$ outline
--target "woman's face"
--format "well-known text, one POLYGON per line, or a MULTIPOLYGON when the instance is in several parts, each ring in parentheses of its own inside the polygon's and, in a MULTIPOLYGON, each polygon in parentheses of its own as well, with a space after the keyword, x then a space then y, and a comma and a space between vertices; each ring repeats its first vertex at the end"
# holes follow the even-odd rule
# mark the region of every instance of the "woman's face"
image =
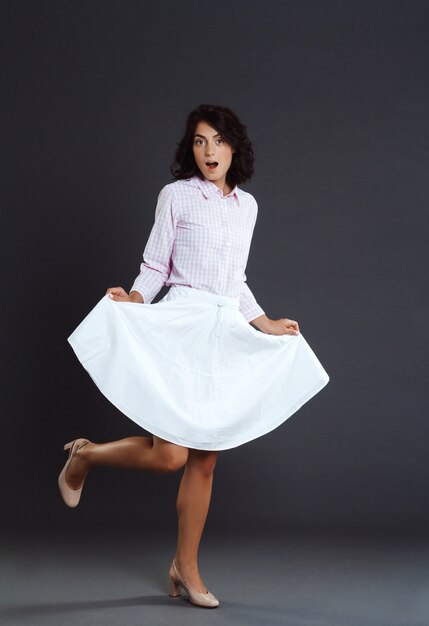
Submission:
POLYGON ((197 126, 194 134, 193 145, 193 152, 196 163, 203 176, 223 189, 225 186, 226 176, 232 161, 232 156, 235 151, 230 144, 225 141, 218 132, 218 131, 202 120, 197 126))

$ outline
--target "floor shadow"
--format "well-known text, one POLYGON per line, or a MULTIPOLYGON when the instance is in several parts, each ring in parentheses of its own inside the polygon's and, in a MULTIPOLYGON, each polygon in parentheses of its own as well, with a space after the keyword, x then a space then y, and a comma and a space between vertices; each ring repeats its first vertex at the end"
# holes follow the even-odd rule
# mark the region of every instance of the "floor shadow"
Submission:
POLYGON ((70 613, 89 610, 100 609, 110 609, 123 608, 135 606, 172 606, 179 607, 186 604, 189 606, 189 601, 183 596, 176 598, 171 598, 165 595, 139 596, 135 597, 111 599, 102 600, 71 602, 34 603, 25 605, 21 604, 12 604, 0 607, 0 617, 7 617, 12 618, 21 617, 23 618, 32 616, 35 617, 43 615, 53 615, 57 613, 70 613))

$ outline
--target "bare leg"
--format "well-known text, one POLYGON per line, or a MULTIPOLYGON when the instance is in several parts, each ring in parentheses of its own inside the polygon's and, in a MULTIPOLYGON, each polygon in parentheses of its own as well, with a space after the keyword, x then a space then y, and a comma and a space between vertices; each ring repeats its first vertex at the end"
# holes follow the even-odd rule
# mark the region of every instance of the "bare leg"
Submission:
POLYGON ((178 470, 186 463, 189 453, 188 448, 171 443, 157 437, 131 437, 103 444, 88 443, 79 450, 71 462, 67 471, 67 482, 71 488, 79 488, 91 468, 98 466, 106 466, 162 472, 173 472, 178 470))
POLYGON ((213 474, 218 454, 217 452, 208 452, 190 449, 188 458, 180 485, 177 498, 178 528, 178 539, 175 559, 179 569, 189 586, 204 594, 207 590, 199 574, 197 561, 199 545, 209 509, 212 490, 213 474))

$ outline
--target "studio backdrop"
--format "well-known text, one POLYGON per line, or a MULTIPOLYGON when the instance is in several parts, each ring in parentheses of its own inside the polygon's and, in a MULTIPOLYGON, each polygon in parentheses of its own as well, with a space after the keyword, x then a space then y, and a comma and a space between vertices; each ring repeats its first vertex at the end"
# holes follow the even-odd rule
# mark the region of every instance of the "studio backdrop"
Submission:
POLYGON ((233 109, 247 125, 256 155, 255 177, 244 189, 256 196, 259 212, 246 273, 249 286, 269 318, 294 318, 331 378, 326 387, 273 433, 218 456, 209 529, 226 533, 244 527, 421 530, 429 523, 427 456, 428 291, 427 286, 428 4, 422 1, 220 1, 213 5, 194 0, 149 2, 70 2, 6 3, 2 10, 4 60, 2 64, 3 114, 2 290, 2 472, 5 494, 1 501, 1 520, 8 529, 150 528, 174 525, 174 504, 179 477, 99 469, 89 477, 79 510, 70 514, 61 501, 56 480, 64 461, 63 443, 81 435, 98 442, 145 433, 104 399, 75 357, 66 338, 109 288, 120 285, 128 290, 139 271, 143 250, 153 223, 157 194, 172 179, 169 168, 187 113, 200 103, 223 104, 233 109))

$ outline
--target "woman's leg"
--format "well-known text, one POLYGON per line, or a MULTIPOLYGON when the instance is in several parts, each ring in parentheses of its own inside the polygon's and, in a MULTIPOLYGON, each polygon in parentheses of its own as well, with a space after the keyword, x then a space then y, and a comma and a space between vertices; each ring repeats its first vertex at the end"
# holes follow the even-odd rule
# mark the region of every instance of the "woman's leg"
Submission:
POLYGON ((189 454, 179 489, 177 499, 178 529, 178 539, 175 560, 180 571, 189 586, 204 594, 207 590, 199 574, 197 561, 199 545, 209 509, 212 490, 213 476, 218 453, 190 449, 189 454))
POLYGON ((90 442, 85 445, 78 451, 68 467, 66 478, 68 485, 74 489, 79 488, 91 468, 98 466, 106 466, 162 472, 173 472, 178 470, 186 463, 189 452, 188 448, 171 443, 157 437, 131 437, 103 444, 97 444, 90 442))

